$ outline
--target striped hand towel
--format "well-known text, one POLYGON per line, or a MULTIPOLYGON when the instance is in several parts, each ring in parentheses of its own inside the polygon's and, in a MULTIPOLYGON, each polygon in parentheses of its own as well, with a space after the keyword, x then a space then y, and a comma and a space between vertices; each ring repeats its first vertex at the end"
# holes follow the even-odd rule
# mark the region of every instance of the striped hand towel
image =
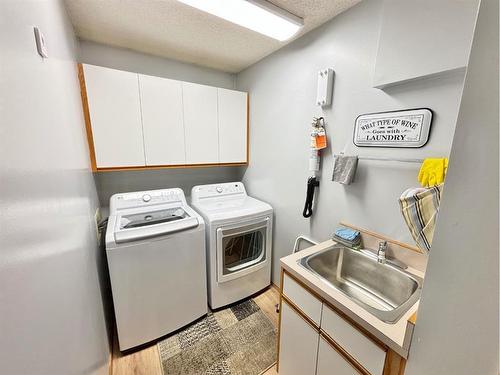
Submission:
POLYGON ((404 192, 399 199, 402 214, 418 247, 426 252, 430 250, 433 238, 436 220, 439 209, 440 200, 443 188, 443 184, 427 188, 421 188, 409 189, 404 192))

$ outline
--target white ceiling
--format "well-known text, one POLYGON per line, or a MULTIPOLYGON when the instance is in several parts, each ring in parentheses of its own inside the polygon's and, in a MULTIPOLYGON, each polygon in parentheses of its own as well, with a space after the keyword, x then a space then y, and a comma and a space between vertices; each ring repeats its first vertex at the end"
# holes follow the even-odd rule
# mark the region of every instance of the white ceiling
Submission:
MULTIPOLYGON (((125 48, 234 73, 239 72, 290 42, 280 42, 191 7, 174 0, 65 0, 66 5, 76 33, 79 38, 109 45, 125 48)), ((362 0, 271 0, 274 4, 304 19, 304 26, 295 39, 322 24, 362 0)))

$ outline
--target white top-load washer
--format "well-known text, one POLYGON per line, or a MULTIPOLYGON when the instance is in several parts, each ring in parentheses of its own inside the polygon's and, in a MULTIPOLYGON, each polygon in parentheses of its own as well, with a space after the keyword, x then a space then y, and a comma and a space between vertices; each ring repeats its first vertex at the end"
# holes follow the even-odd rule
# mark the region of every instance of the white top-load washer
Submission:
POLYGON ((110 198, 110 213, 106 235, 106 249, 118 335, 119 346, 122 351, 150 341, 172 332, 207 314, 205 239, 205 227, 203 218, 187 205, 182 189, 166 189, 151 191, 116 194, 110 198))
POLYGON ((244 185, 240 182, 196 186, 192 188, 191 197, 191 204, 203 217, 206 221, 208 290, 208 302, 212 309, 216 309, 243 299, 265 288, 270 285, 273 210, 270 205, 247 195, 244 185))

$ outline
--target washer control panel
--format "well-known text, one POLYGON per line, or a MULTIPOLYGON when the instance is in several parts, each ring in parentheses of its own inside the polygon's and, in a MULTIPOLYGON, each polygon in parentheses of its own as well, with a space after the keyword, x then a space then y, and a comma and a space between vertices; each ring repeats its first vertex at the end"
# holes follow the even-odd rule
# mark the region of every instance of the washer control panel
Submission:
POLYGON ((223 196, 246 195, 246 191, 244 185, 240 182, 234 182, 232 183, 227 183, 207 185, 202 185, 193 187, 192 192, 192 196, 193 200, 198 200, 204 198, 223 196))
POLYGON ((135 192, 116 194, 111 197, 110 204, 110 212, 117 209, 136 207, 155 204, 179 202, 181 206, 187 204, 183 191, 177 188, 167 189, 155 190, 140 192, 135 192))

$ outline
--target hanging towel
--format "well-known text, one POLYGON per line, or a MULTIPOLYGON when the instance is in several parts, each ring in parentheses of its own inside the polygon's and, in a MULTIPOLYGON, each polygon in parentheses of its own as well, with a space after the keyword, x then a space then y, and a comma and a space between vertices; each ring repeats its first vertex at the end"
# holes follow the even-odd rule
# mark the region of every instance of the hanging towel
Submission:
POLYGON ((419 248, 426 252, 430 250, 432 242, 442 192, 443 184, 439 184, 430 188, 415 188, 406 190, 399 199, 402 214, 413 238, 419 248))
POLYGON ((358 161, 358 156, 354 156, 336 155, 335 159, 332 180, 333 181, 346 185, 348 185, 353 182, 357 167, 358 161))
POLYGON ((418 177, 418 180, 423 187, 429 187, 441 184, 444 182, 448 165, 448 158, 428 158, 423 161, 418 177))

